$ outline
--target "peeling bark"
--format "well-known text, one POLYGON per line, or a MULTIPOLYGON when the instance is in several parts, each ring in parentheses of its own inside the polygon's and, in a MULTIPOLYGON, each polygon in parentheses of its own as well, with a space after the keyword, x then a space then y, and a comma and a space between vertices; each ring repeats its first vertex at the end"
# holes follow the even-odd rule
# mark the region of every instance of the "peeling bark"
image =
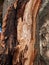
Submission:
MULTIPOLYGON (((10 59, 10 56, 8 54, 12 55, 12 65, 33 65, 35 57, 35 51, 34 47, 36 40, 36 22, 37 24, 36 20, 37 14, 40 6, 41 0, 33 0, 35 1, 31 0, 16 0, 14 4, 13 4, 9 7, 5 16, 3 20, 2 30, 1 39, 1 43, 2 41, 1 45, 3 49, 2 52, 3 50, 2 55, 5 54, 7 54, 9 59, 10 59)), ((8 62, 4 61, 6 62, 2 64, 6 65, 10 65, 10 61, 8 62), (5 64, 6 63, 8 64, 5 64)), ((5 59, 7 59, 6 57, 5 59)))
MULTIPOLYGON (((36 0, 35 1, 31 0, 26 4, 23 17, 23 21, 21 16, 20 18, 19 16, 18 20, 17 31, 17 39, 19 43, 19 45, 17 46, 19 49, 18 56, 16 56, 16 61, 13 60, 13 65, 18 65, 16 64, 21 65, 33 65, 34 57, 35 53, 34 55, 34 46, 36 39, 35 35, 36 37, 36 17, 40 4, 41 1, 39 0, 38 1, 36 0), (25 53, 24 51, 25 47, 27 45, 28 49, 25 53), (23 54, 21 58, 21 62, 20 59, 20 55, 23 54), (25 63, 22 62, 26 61, 25 62, 25 63), (36 5, 35 6, 35 4, 36 4, 36 5), (33 30, 33 31, 32 32, 32 30, 33 30), (24 60, 25 59, 27 60, 24 60), (22 64, 19 64, 20 63, 22 64)), ((15 55, 14 54, 14 56, 15 56, 15 55)))

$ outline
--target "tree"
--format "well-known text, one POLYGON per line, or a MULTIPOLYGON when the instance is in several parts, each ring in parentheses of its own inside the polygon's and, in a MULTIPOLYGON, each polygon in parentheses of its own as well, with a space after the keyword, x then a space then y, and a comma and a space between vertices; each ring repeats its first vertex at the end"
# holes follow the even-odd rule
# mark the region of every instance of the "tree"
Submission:
MULTIPOLYGON (((37 25, 37 14, 38 14, 41 3, 41 0, 15 0, 14 4, 13 2, 9 7, 8 5, 7 12, 6 11, 5 16, 3 16, 3 23, 2 27, 1 42, 2 42, 1 45, 3 49, 2 52, 3 55, 5 56, 2 62, 4 62, 3 64, 6 65, 34 65, 35 58, 37 54, 38 50, 37 50, 33 47, 35 47, 35 44, 37 40, 36 41, 37 29, 36 31, 37 27, 36 29, 37 25), (9 61, 7 61, 8 58, 9 61), (5 62, 4 61, 5 59, 5 62)), ((1 57, 2 59, 2 54, 1 57)))

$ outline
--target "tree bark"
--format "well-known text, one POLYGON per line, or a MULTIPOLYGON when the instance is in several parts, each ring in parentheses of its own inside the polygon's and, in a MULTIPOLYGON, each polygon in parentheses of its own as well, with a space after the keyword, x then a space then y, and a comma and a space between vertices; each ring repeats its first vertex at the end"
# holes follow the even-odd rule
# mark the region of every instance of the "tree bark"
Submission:
MULTIPOLYGON (((1 45, 3 49, 2 52, 2 54, 8 55, 9 56, 6 58, 5 59, 10 58, 9 59, 11 58, 9 57, 12 55, 12 62, 11 64, 14 65, 33 65, 35 57, 35 51, 34 47, 36 40, 36 23, 37 23, 36 19, 38 11, 40 6, 41 0, 16 0, 14 4, 12 4, 9 8, 8 6, 7 13, 6 12, 5 16, 3 20, 2 30, 1 39, 1 43, 2 41, 1 45), (9 55, 10 54, 10 56, 9 55)), ((6 61, 5 63, 4 61, 4 65, 10 65, 10 63, 11 61, 9 60, 7 63, 7 59, 6 61)))
POLYGON ((13 65, 16 65, 14 64, 18 65, 17 64, 20 65, 20 61, 22 65, 33 65, 34 57, 35 53, 34 52, 34 47, 36 39, 36 17, 40 4, 40 0, 37 1, 37 0, 32 1, 34 0, 30 0, 26 5, 25 7, 24 14, 22 18, 21 17, 18 19, 17 32, 17 38, 19 43, 18 47, 19 53, 18 51, 18 56, 13 55, 15 56, 14 57, 15 60, 13 60, 13 65), (26 46, 28 48, 26 51, 26 46), (21 58, 19 57, 22 56, 21 58), (23 21, 22 19, 23 17, 23 21), (36 4, 36 5, 35 6, 35 4, 36 4), (16 59, 15 58, 16 57, 16 59))

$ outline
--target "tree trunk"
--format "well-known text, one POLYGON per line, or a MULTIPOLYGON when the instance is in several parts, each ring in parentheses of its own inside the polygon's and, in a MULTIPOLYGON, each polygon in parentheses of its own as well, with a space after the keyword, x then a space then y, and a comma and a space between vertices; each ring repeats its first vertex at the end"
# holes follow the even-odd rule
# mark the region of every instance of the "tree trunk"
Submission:
MULTIPOLYGON (((27 2, 27 3, 24 10, 23 16, 18 18, 17 32, 17 39, 19 43, 20 44, 16 47, 17 49, 15 52, 13 61, 13 65, 33 65, 34 57, 35 53, 34 52, 34 47, 36 40, 36 17, 40 4, 41 1, 39 0, 38 1, 36 0, 32 1, 34 0, 29 0, 29 2, 27 2), (17 51, 18 49, 18 53, 17 51), (36 5, 35 6, 35 4, 36 4, 36 5), (16 56, 16 54, 17 54, 17 55, 16 56)), ((19 13, 19 12, 18 11, 18 13, 19 13)))
MULTIPOLYGON (((36 32, 37 27, 36 29, 37 25, 37 16, 38 12, 42 12, 40 11, 42 10, 39 11, 39 8, 41 4, 41 0, 15 0, 14 4, 13 2, 12 5, 8 6, 6 11, 4 12, 3 17, 2 33, 1 36, 1 44, 0 44, 2 48, 1 55, 0 54, 1 59, 1 63, 0 64, 3 65, 1 64, 8 65, 35 65, 37 64, 34 64, 34 62, 36 59, 35 60, 37 53, 38 49, 37 51, 34 47, 35 47, 36 39, 37 30, 36 32), (2 58, 2 54, 3 56, 3 61, 2 58)), ((46 64, 45 61, 42 60, 42 63, 38 61, 36 61, 40 63, 38 64, 37 65, 44 65, 46 64)), ((43 58, 42 54, 43 54, 41 49, 42 47, 40 47, 40 53, 41 57, 40 55, 41 58, 39 59, 43 58)), ((48 52, 47 50, 46 55, 48 52)), ((44 27, 44 26, 45 25, 41 26, 44 27)), ((41 31, 40 34, 42 34, 41 31)), ((49 55, 47 55, 48 56, 49 58, 49 55)), ((40 45, 42 46, 42 44, 40 45)), ((40 14, 39 15, 40 17, 40 14)))

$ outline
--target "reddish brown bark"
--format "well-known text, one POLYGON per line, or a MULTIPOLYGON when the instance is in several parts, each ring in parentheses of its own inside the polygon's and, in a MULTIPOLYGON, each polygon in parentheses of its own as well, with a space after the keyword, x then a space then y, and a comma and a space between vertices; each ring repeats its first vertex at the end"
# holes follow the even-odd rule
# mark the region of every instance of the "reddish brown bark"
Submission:
POLYGON ((10 53, 11 52, 12 49, 13 51, 13 49, 12 45, 16 43, 16 44, 19 43, 19 44, 14 46, 14 56, 13 54, 12 64, 15 65, 33 65, 34 60, 35 56, 34 50, 35 51, 34 47, 36 40, 36 25, 37 21, 36 23, 36 18, 39 8, 41 1, 42 0, 28 0, 30 1, 26 0, 19 0, 21 1, 17 0, 16 0, 14 4, 12 5, 10 6, 12 7, 9 7, 5 16, 3 20, 2 31, 1 39, 2 43, 1 45, 3 48, 6 47, 6 43, 8 48, 9 49, 5 51, 5 55, 6 54, 8 54, 9 52, 8 51, 10 48, 10 53), (8 52, 8 53, 6 53, 6 52, 7 51, 8 52))
POLYGON ((18 65, 17 64, 20 65, 20 64, 19 64, 21 60, 21 64, 23 65, 33 65, 34 57, 35 53, 34 52, 34 47, 36 39, 36 18, 37 14, 40 4, 41 1, 39 0, 38 1, 36 0, 32 1, 34 0, 29 0, 29 1, 26 5, 25 7, 24 14, 23 16, 18 18, 17 32, 17 37, 19 44, 17 47, 17 48, 19 51, 18 50, 18 55, 15 55, 14 53, 14 58, 15 60, 13 60, 13 65, 16 65, 14 64, 18 65), (25 49, 26 45, 28 49, 27 49, 25 53, 25 51, 26 47, 25 49), (20 57, 22 53, 23 58, 22 56, 20 60, 20 57), (23 21, 22 19, 23 17, 23 21), (33 31, 32 32, 32 30, 33 30, 33 31), (16 56, 16 59, 15 58, 16 56))

